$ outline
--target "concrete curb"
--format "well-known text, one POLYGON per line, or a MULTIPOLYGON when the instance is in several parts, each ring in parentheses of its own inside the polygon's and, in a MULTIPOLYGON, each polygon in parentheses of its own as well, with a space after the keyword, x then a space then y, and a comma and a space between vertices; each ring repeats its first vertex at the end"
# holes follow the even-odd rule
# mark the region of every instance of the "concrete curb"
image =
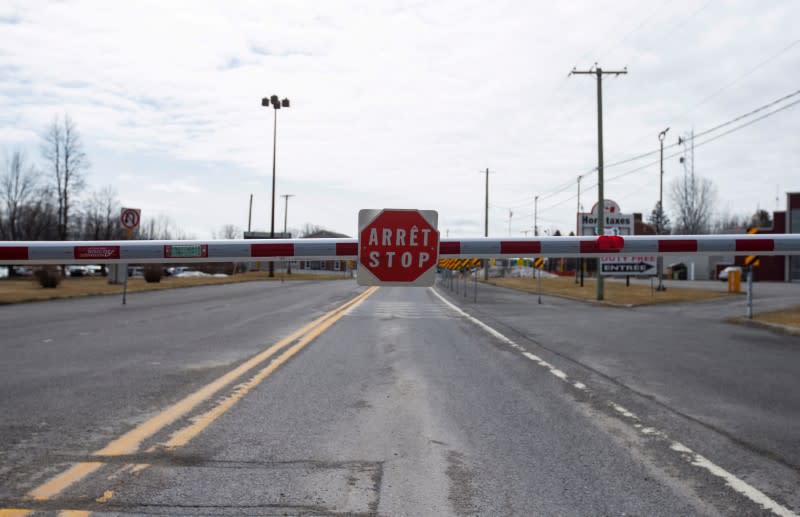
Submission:
POLYGON ((771 323, 739 317, 727 319, 727 321, 745 326, 767 330, 781 334, 795 336, 800 336, 800 328, 779 324, 771 323))

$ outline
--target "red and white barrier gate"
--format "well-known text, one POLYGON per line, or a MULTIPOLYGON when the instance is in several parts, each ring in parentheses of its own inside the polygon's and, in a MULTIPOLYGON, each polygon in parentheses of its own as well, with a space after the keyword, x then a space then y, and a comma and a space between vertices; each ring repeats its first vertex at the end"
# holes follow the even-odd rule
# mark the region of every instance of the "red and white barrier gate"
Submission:
MULTIPOLYGON (((56 241, 0 242, 0 265, 25 265, 99 263, 189 263, 261 261, 268 260, 359 260, 358 239, 337 239, 214 240, 174 241, 56 241)), ((561 237, 440 239, 438 258, 508 258, 525 256, 560 257, 597 257, 614 254, 631 255, 776 255, 800 255, 800 234, 777 234, 768 236, 762 235, 641 236, 561 237)))

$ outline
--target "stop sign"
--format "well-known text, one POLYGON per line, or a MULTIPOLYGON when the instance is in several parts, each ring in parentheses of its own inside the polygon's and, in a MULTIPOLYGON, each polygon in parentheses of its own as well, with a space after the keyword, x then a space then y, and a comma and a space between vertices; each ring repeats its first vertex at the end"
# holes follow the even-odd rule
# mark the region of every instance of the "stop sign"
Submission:
POLYGON ((407 285, 430 286, 434 283, 436 271, 434 266, 438 263, 439 235, 437 228, 438 216, 436 211, 424 210, 383 209, 385 210, 359 210, 359 267, 357 277, 359 285, 407 285))

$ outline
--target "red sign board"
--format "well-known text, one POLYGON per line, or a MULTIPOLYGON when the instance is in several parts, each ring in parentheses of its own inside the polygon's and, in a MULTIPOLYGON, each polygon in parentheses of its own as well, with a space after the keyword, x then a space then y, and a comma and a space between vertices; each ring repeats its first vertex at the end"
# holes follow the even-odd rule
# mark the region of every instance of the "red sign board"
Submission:
POLYGON ((114 259, 120 259, 120 246, 74 246, 74 258, 77 259, 105 260, 114 259))
POLYGON ((383 210, 360 210, 359 215, 359 260, 358 283, 362 285, 433 285, 439 249, 439 234, 437 228, 437 213, 433 211, 387 209, 383 210))

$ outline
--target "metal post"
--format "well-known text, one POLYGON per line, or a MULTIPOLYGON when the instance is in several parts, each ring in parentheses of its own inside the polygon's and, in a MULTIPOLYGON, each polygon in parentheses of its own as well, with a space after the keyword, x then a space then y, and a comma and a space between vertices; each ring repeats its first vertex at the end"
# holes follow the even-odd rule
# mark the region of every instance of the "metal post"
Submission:
MULTIPOLYGON (((489 170, 490 169, 486 168, 485 175, 485 218, 484 233, 484 237, 488 237, 488 220, 489 198, 489 170)), ((489 274, 489 264, 487 259, 483 259, 484 273, 484 280, 488 280, 489 274)))
MULTIPOLYGON (((670 128, 668 127, 658 134, 660 145, 660 188, 658 210, 659 224, 657 228, 657 233, 661 234, 663 230, 662 226, 663 224, 663 178, 664 174, 663 163, 663 142, 666 134, 670 128)), ((667 289, 663 284, 663 256, 659 255, 657 258, 658 291, 664 291, 667 289)))
POLYGON ((478 275, 477 269, 474 273, 474 302, 477 303, 477 299, 478 283, 477 279, 478 275))
MULTIPOLYGON (((124 268, 124 281, 123 288, 122 305, 126 305, 126 300, 128 281, 128 264, 124 263, 119 265, 119 266, 124 268)), ((131 228, 126 231, 126 239, 128 240, 132 239, 133 231, 131 228)))
MULTIPOLYGON (((288 211, 288 201, 290 197, 294 197, 294 194, 285 194, 281 196, 285 199, 284 224, 283 232, 285 237, 287 233, 288 211)), ((286 269, 286 273, 290 275, 291 273, 291 258, 286 262, 287 266, 286 269)), ((345 266, 345 271, 347 270, 347 266, 345 266)))
POLYGON ((124 269, 125 277, 123 290, 122 305, 126 305, 126 298, 128 282, 128 267, 127 263, 123 264, 119 265, 125 268, 124 269))
POLYGON ((468 287, 467 283, 468 281, 468 276, 466 272, 464 274, 464 288, 463 293, 465 298, 469 297, 468 296, 468 287))
POLYGON ((538 278, 538 304, 542 304, 541 291, 541 283, 542 271, 537 269, 535 269, 535 273, 537 274, 538 278))
POLYGON ((749 265, 747 271, 748 276, 747 281, 747 315, 748 319, 753 319, 753 266, 749 265))
MULTIPOLYGON (((577 198, 576 221, 576 231, 575 235, 579 236, 581 235, 580 206, 580 187, 582 175, 578 175, 577 182, 577 198)), ((578 271, 582 264, 581 259, 576 259, 576 264, 575 283, 578 284, 578 271)))
POLYGON ((534 199, 534 236, 538 236, 538 197, 540 196, 536 195, 534 199))

